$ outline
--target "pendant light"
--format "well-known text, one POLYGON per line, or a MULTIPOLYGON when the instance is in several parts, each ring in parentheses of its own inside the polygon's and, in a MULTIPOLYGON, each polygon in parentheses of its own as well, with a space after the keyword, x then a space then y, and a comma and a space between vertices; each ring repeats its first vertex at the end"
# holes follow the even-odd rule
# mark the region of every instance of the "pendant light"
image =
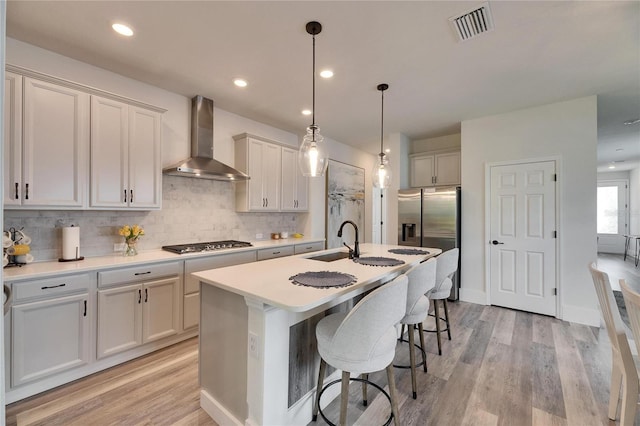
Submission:
POLYGON ((312 35, 313 43, 313 65, 312 108, 312 123, 307 129, 307 133, 304 137, 298 153, 298 158, 299 166, 303 175, 309 177, 315 177, 324 176, 328 165, 328 155, 323 136, 320 135, 319 128, 315 122, 315 36, 321 32, 322 28, 321 23, 314 21, 306 23, 306 32, 312 35))
POLYGON ((374 167, 372 179, 374 187, 382 189, 388 188, 391 180, 391 172, 388 163, 388 159, 383 148, 383 139, 384 131, 383 133, 384 115, 384 91, 388 89, 388 84, 379 84, 377 88, 381 93, 382 102, 381 103, 381 125, 380 148, 379 159, 374 167))

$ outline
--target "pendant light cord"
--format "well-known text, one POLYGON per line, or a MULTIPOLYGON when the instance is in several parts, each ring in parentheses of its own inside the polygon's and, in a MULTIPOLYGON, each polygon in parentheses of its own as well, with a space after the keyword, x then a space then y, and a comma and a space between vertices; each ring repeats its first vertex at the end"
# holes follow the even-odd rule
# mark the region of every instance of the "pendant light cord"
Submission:
POLYGON ((383 138, 384 118, 384 90, 381 90, 381 100, 382 98, 381 105, 381 139, 381 147, 380 156, 381 164, 383 161, 384 152, 383 147, 383 138))
MULTIPOLYGON (((315 35, 312 36, 313 44, 313 55, 312 66, 313 70, 312 75, 312 125, 315 128, 315 63, 316 59, 315 50, 315 35)), ((315 129, 314 130, 314 135, 315 133, 315 129)))

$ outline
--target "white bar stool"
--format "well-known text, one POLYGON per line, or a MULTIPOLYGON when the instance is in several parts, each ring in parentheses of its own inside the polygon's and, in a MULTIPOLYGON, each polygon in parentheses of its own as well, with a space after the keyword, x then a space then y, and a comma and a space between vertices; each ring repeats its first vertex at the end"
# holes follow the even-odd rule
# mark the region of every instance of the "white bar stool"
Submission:
POLYGON ((433 301, 434 314, 429 313, 429 316, 435 317, 436 330, 425 330, 426 332, 437 332, 438 354, 442 355, 441 342, 441 332, 447 331, 448 339, 451 340, 450 324, 448 312, 447 299, 450 295, 453 283, 452 280, 453 274, 458 270, 459 256, 459 248, 453 248, 437 256, 436 281, 435 287, 427 292, 428 299, 433 301), (442 302, 444 309, 444 319, 440 315, 438 301, 442 302), (441 320, 445 322, 446 328, 443 330, 440 329, 441 320))

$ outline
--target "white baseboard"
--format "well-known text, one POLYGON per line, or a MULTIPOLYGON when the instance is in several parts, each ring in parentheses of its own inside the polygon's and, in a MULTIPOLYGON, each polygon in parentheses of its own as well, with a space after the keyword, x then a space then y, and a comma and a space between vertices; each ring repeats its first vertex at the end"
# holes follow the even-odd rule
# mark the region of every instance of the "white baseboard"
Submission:
POLYGON ((600 312, 597 308, 595 309, 582 307, 571 305, 562 305, 562 320, 590 326, 599 327, 601 320, 600 321, 601 316, 600 312))
POLYGON ((200 397, 200 406, 216 423, 222 426, 230 425, 241 426, 245 423, 240 421, 216 400, 205 390, 201 388, 200 397))
MULTIPOLYGON (((315 388, 306 394, 289 408, 287 425, 308 425, 311 421, 311 415, 316 394, 315 388)), ((338 396, 340 395, 341 387, 338 383, 325 391, 322 396, 322 409, 326 406, 338 396)), ((324 385, 340 378, 341 374, 341 370, 337 370, 329 376, 324 379, 324 385)))
POLYGON ((480 290, 460 288, 459 297, 461 301, 483 305, 487 305, 487 296, 485 292, 480 290))

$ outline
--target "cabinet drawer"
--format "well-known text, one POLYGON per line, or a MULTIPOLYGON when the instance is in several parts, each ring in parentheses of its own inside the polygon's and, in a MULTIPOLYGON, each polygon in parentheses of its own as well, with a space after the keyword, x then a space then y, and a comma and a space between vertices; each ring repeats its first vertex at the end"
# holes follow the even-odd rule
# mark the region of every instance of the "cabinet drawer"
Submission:
POLYGON ((287 256, 290 256, 294 254, 294 246, 284 246, 282 247, 263 249, 257 251, 257 259, 258 261, 276 258, 287 256))
POLYGON ((311 242, 313 243, 297 244, 294 246, 294 250, 295 254, 307 253, 312 252, 319 251, 324 249, 324 242, 311 242))
POLYGON ((87 291, 92 285, 96 285, 94 275, 88 273, 86 274, 81 274, 58 277, 21 282, 12 284, 13 298, 14 304, 26 300, 38 298, 56 297, 60 295, 87 291))
POLYGON ((234 253, 230 253, 222 255, 215 255, 208 257, 186 260, 185 263, 185 276, 184 293, 188 294, 200 291, 199 290, 199 281, 196 279, 190 276, 191 273, 196 272, 247 263, 254 262, 256 261, 256 251, 253 250, 234 253))
POLYGON ((98 272, 98 287, 106 287, 129 282, 136 282, 149 280, 167 276, 180 275, 182 274, 181 262, 166 263, 151 265, 142 265, 135 267, 130 267, 113 270, 98 272))

